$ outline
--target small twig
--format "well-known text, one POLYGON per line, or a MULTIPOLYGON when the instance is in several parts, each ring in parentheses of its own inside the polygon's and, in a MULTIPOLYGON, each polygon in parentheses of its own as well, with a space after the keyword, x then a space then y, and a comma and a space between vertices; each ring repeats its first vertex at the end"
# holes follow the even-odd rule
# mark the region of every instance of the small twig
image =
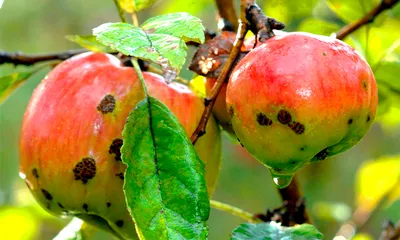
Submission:
POLYGON ((390 221, 385 221, 383 225, 383 230, 380 236, 379 240, 396 240, 400 239, 400 219, 395 226, 394 223, 390 221))
POLYGON ((56 53, 40 54, 26 54, 18 52, 14 53, 4 52, 6 51, 0 51, 0 65, 6 63, 10 63, 16 65, 24 65, 28 66, 33 65, 40 62, 58 60, 65 60, 75 55, 83 53, 89 51, 85 49, 78 49, 76 50, 71 50, 63 52, 56 53))
POLYGON ((234 30, 238 29, 238 24, 239 24, 237 15, 235 9, 233 0, 216 0, 216 4, 218 8, 219 14, 220 17, 228 21, 232 25, 234 30))
POLYGON ((124 11, 119 4, 118 0, 114 0, 114 3, 118 11, 121 22, 126 22, 125 14, 124 11))
POLYGON ((199 137, 205 134, 206 125, 210 116, 217 97, 221 89, 223 84, 226 80, 236 60, 239 55, 241 46, 242 46, 245 36, 248 31, 244 12, 245 12, 246 2, 247 1, 241 0, 241 17, 239 21, 239 28, 237 36, 232 50, 227 61, 224 66, 213 88, 210 96, 205 99, 205 109, 203 113, 200 121, 196 129, 192 135, 191 138, 192 143, 195 144, 199 137))
POLYGON ((310 217, 306 208, 305 207, 304 200, 300 191, 299 185, 298 185, 296 176, 295 178, 294 176, 291 182, 288 187, 279 190, 280 195, 283 201, 287 203, 287 207, 289 215, 291 215, 296 223, 312 223, 311 217, 310 217), (300 206, 304 206, 304 213, 302 210, 302 216, 296 216, 299 212, 297 208, 300 206))
POLYGON ((381 3, 373 9, 362 18, 355 22, 349 24, 345 26, 337 32, 336 37, 336 38, 341 40, 362 26, 369 23, 372 23, 379 14, 384 11, 393 7, 400 0, 381 0, 381 3))
POLYGON ((373 209, 366 209, 361 206, 357 208, 352 215, 351 220, 347 221, 341 226, 335 236, 341 236, 346 239, 350 239, 358 232, 362 232, 368 224, 371 219, 379 212, 387 201, 390 194, 397 189, 400 184, 400 177, 397 182, 393 186, 392 188, 385 193, 373 209))
POLYGON ((219 202, 214 200, 210 200, 210 206, 216 209, 227 212, 235 216, 239 217, 248 222, 254 223, 259 222, 254 218, 253 214, 252 214, 241 209, 230 205, 225 203, 219 202))

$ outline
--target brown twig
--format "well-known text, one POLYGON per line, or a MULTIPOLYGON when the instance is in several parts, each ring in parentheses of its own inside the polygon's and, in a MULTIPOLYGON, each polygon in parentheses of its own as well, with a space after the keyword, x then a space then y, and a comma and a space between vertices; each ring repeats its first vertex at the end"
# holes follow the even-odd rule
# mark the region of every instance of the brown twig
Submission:
POLYGON ((226 20, 231 24, 232 24, 233 29, 237 30, 239 26, 237 25, 239 24, 237 15, 235 9, 233 0, 216 0, 216 4, 218 8, 219 14, 220 17, 226 20))
POLYGON ((224 66, 213 88, 210 96, 205 99, 205 109, 203 113, 200 121, 196 129, 192 135, 191 138, 192 143, 195 144, 199 137, 205 134, 205 129, 213 107, 216 99, 221 89, 223 84, 226 80, 240 52, 240 49, 243 43, 245 35, 248 31, 244 12, 245 12, 246 2, 245 0, 241 0, 241 16, 239 22, 239 27, 237 37, 234 43, 233 49, 232 50, 227 61, 224 66))
POLYGON ((26 54, 18 52, 14 53, 4 52, 6 51, 0 51, 0 64, 9 63, 16 65, 24 65, 28 66, 33 65, 40 62, 56 60, 65 60, 75 55, 86 52, 89 50, 82 49, 78 49, 76 50, 71 50, 63 52, 56 53, 42 54, 26 54))
POLYGON ((373 209, 366 209, 362 206, 360 206, 354 211, 350 220, 346 222, 341 226, 335 236, 341 236, 346 239, 350 239, 354 236, 356 232, 362 232, 368 224, 371 219, 378 213, 387 201, 390 194, 397 189, 400 184, 400 177, 392 188, 385 193, 373 209))
POLYGON ((385 221, 383 225, 383 230, 380 236, 379 240, 396 240, 400 239, 400 219, 395 226, 394 223, 390 221, 385 221))
POLYGON ((341 40, 362 26, 369 23, 372 23, 379 14, 384 11, 393 7, 400 0, 381 0, 381 3, 373 9, 362 18, 355 22, 349 24, 345 26, 337 32, 336 38, 341 40))

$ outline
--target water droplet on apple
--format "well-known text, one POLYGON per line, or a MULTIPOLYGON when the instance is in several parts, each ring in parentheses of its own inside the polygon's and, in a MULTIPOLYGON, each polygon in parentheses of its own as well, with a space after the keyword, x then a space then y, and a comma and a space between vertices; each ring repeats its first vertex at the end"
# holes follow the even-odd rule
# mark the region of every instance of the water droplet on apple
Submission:
POLYGON ((273 180, 275 184, 278 188, 286 188, 291 182, 293 178, 293 175, 284 175, 273 173, 272 174, 273 180))

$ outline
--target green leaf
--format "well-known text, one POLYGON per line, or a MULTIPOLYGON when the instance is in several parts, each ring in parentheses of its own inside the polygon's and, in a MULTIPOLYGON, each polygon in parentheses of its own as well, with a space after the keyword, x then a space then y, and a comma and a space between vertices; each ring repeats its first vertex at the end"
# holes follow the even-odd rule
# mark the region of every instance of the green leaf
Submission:
POLYGON ((178 12, 180 13, 175 13, 157 16, 149 19, 141 25, 142 29, 149 33, 168 34, 182 39, 186 42, 191 41, 202 43, 206 40, 204 34, 205 29, 200 19, 189 14, 184 12, 178 12))
POLYGON ((208 195, 204 176, 205 172, 204 164, 199 158, 184 129, 176 118, 164 104, 152 97, 148 97, 139 103, 129 116, 123 132, 124 143, 121 149, 122 159, 127 166, 124 188, 128 208, 133 217, 140 236, 146 239, 205 239, 208 233, 206 225, 210 210, 208 195))
POLYGON ((83 228, 84 223, 81 219, 77 218, 73 218, 73 219, 66 227, 61 230, 57 236, 52 239, 55 240, 85 240, 84 235, 82 231, 82 226, 83 228))
POLYGON ((262 223, 256 224, 250 223, 242 224, 234 230, 232 235, 231 240, 279 240, 283 239, 288 240, 318 240, 323 238, 323 236, 313 225, 307 224, 298 225, 293 227, 282 227, 274 222, 269 223, 262 223))
POLYGON ((376 71, 375 69, 374 74, 378 84, 382 83, 388 86, 392 89, 398 91, 400 94, 400 77, 399 79, 400 73, 400 62, 382 62, 377 66, 376 67, 376 71))
POLYGON ((328 4, 333 11, 337 14, 337 16, 346 22, 352 22, 357 20, 361 18, 368 12, 371 10, 380 3, 380 0, 327 0, 328 4))
POLYGON ((187 46, 184 41, 191 41, 204 42, 204 28, 198 18, 193 17, 188 14, 177 13, 158 17, 153 20, 151 19, 144 25, 144 29, 132 25, 127 23, 107 23, 93 29, 93 33, 100 42, 126 55, 128 55, 159 64, 163 69, 164 73, 169 73, 166 77, 167 82, 172 81, 171 77, 174 78, 180 70, 185 62, 187 46), (188 18, 185 20, 181 18, 186 17, 188 18), (158 23, 158 27, 153 25, 158 23), (164 23, 159 22, 164 20, 164 23))
POLYGON ((311 33, 316 34, 325 35, 329 36, 330 35, 338 30, 339 30, 339 26, 333 23, 328 22, 314 18, 308 18, 304 20, 303 20, 299 26, 297 30, 311 33))
POLYGON ((357 175, 356 184, 356 205, 360 208, 366 211, 372 210, 384 195, 388 193, 395 185, 399 181, 400 175, 400 155, 396 155, 398 156, 384 157, 363 163, 363 164, 358 171, 357 175))
POLYGON ((9 95, 15 90, 26 80, 35 72, 33 71, 27 71, 25 72, 16 72, 6 76, 0 77, 0 104, 4 102, 9 95))
POLYGON ((98 41, 95 36, 91 35, 87 36, 71 35, 67 35, 66 38, 71 41, 76 43, 85 48, 95 52, 112 52, 113 50, 98 41))
POLYGON ((129 13, 138 12, 144 9, 148 8, 153 5, 156 0, 118 0, 118 1, 120 5, 123 10, 129 13))

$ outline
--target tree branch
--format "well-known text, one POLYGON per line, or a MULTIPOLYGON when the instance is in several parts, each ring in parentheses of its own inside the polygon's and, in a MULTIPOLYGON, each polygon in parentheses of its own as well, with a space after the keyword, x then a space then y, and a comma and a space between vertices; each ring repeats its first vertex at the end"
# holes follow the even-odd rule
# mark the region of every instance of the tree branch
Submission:
POLYGON ((350 34, 358 29, 362 26, 369 23, 372 23, 379 14, 384 11, 393 7, 400 0, 381 0, 381 3, 373 9, 362 18, 355 22, 349 24, 345 26, 337 32, 337 34, 336 38, 341 40, 343 39, 350 34))
POLYGON ((365 209, 364 207, 360 206, 354 211, 350 220, 346 222, 341 226, 335 236, 341 236, 347 239, 351 239, 355 234, 355 233, 363 231, 368 224, 371 219, 381 210, 388 199, 388 196, 394 191, 395 191, 400 184, 400 177, 392 188, 385 193, 373 209, 365 209))
POLYGON ((219 14, 220 17, 228 21, 228 22, 232 24, 233 28, 234 29, 238 29, 239 25, 238 18, 235 9, 233 0, 216 0, 216 4, 218 8, 219 14))
POLYGON ((45 61, 60 60, 65 60, 75 55, 86 52, 89 50, 82 49, 78 49, 76 50, 71 50, 63 52, 56 53, 42 54, 26 54, 18 52, 14 53, 4 52, 6 51, 0 51, 0 65, 6 63, 10 63, 16 65, 24 65, 28 66, 33 65, 37 63, 45 61))

